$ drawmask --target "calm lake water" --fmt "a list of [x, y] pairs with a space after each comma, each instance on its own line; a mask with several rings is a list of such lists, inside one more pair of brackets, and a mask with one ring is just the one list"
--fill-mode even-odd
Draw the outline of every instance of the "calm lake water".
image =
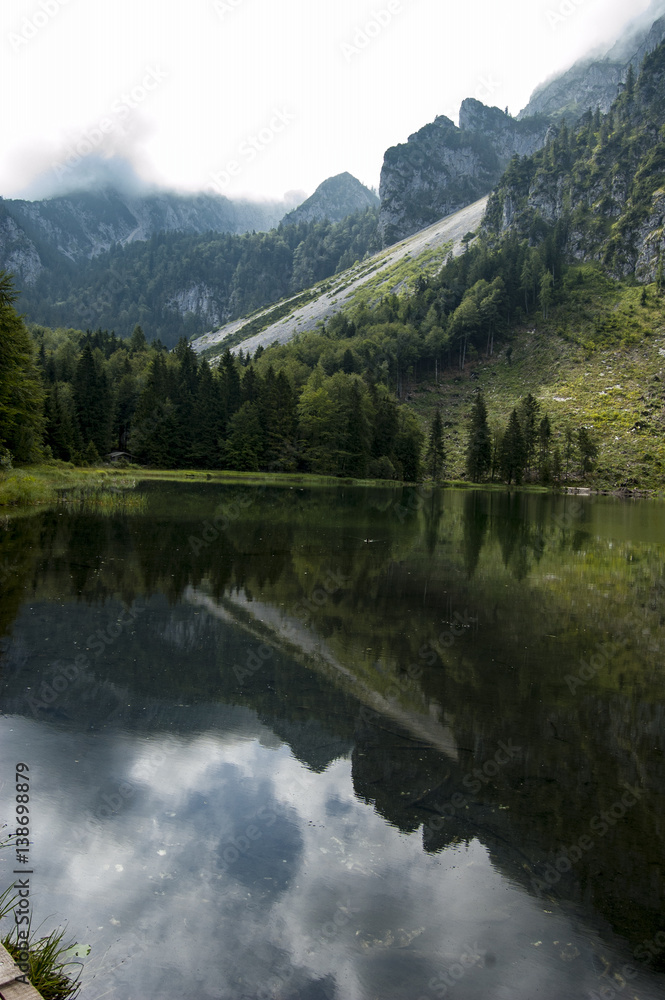
[[[0, 821], [14, 829], [15, 763], [29, 767], [31, 825], [29, 863], [33, 923], [44, 931], [66, 923], [70, 937], [91, 947], [84, 961], [82, 1000], [268, 1000], [500, 1000], [618, 997], [645, 1000], [665, 996], [665, 641], [665, 506], [656, 502], [457, 491], [421, 496], [414, 490], [140, 484], [129, 502], [109, 510], [60, 508], [0, 522]], [[13, 856], [0, 853], [0, 891], [12, 880]]]

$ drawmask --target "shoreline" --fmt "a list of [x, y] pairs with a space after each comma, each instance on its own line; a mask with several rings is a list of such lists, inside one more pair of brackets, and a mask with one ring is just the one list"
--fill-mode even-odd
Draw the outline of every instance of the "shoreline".
[[193, 470], [153, 469], [130, 465], [123, 468], [100, 466], [91, 468], [77, 467], [64, 463], [23, 466], [0, 475], [0, 510], [5, 512], [60, 503], [76, 503], [86, 498], [80, 491], [105, 491], [129, 495], [139, 482], [188, 482], [197, 483], [289, 486], [293, 485], [330, 488], [342, 486], [373, 487], [387, 489], [418, 488], [427, 490], [440, 489], [481, 490], [491, 492], [517, 492], [540, 495], [589, 497], [596, 496], [610, 496], [620, 499], [664, 499], [665, 491], [618, 487], [614, 490], [583, 485], [546, 486], [535, 484], [474, 483], [463, 480], [445, 480], [435, 485], [430, 482], [414, 483], [392, 480], [358, 479], [300, 473], [245, 472], [229, 470]]

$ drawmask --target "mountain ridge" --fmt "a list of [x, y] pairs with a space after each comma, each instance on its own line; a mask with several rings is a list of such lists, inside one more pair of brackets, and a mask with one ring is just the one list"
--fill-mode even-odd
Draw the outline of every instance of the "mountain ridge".
[[310, 198], [285, 215], [281, 222], [286, 225], [327, 220], [331, 222], [340, 222], [348, 216], [358, 211], [379, 206], [379, 198], [369, 189], [347, 171], [327, 179], [320, 184]]
[[[144, 241], [159, 232], [179, 232], [203, 234], [211, 231], [239, 233], [273, 228], [283, 217], [285, 206], [283, 202], [233, 202], [218, 194], [181, 195], [166, 191], [138, 195], [108, 188], [98, 191], [81, 191], [38, 201], [0, 198], [0, 261], [14, 260], [17, 279], [25, 284], [32, 284], [43, 268], [42, 257], [54, 251], [73, 263], [92, 258], [118, 244]], [[21, 260], [21, 252], [27, 255], [25, 265]]]

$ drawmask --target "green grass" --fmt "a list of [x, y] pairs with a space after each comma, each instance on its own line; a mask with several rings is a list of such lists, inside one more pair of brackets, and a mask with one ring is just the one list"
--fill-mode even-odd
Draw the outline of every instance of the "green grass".
[[[77, 946], [64, 943], [65, 930], [54, 930], [48, 935], [38, 939], [33, 936], [29, 940], [26, 976], [45, 1000], [71, 1000], [78, 995], [81, 988], [80, 976], [81, 964], [68, 958]], [[22, 964], [21, 957], [22, 949], [11, 934], [3, 939], [2, 943], [15, 961]], [[69, 970], [78, 965], [75, 973], [71, 974]]]
[[134, 490], [140, 481], [205, 482], [209, 483], [281, 486], [335, 487], [340, 485], [375, 486], [399, 486], [393, 481], [340, 479], [336, 477], [301, 473], [275, 473], [224, 471], [151, 469], [134, 466], [123, 470], [104, 468], [78, 468], [61, 463], [20, 468], [0, 477], [0, 507], [24, 508], [62, 503], [90, 508], [102, 513], [140, 512], [146, 508], [146, 498]]
[[600, 448], [595, 470], [585, 481], [573, 473], [570, 485], [589, 486], [598, 490], [636, 489], [658, 494], [665, 492], [665, 303], [649, 288], [646, 306], [640, 306], [641, 288], [621, 287], [600, 277], [591, 290], [586, 284], [579, 292], [579, 303], [567, 301], [566, 310], [557, 310], [548, 323], [538, 314], [503, 344], [492, 359], [478, 359], [467, 364], [465, 370], [449, 369], [440, 374], [438, 387], [431, 378], [410, 387], [407, 400], [427, 428], [437, 405], [441, 405], [447, 456], [447, 475], [454, 479], [463, 479], [468, 423], [472, 401], [478, 387], [484, 392], [490, 425], [505, 426], [512, 410], [529, 391], [539, 399], [543, 413], [548, 413], [553, 426], [553, 444], [562, 447], [566, 427], [588, 426]]
[[64, 501], [83, 503], [108, 509], [114, 504], [131, 503], [129, 492], [135, 484], [135, 480], [124, 470], [104, 468], [79, 468], [64, 462], [54, 462], [0, 472], [0, 507], [29, 507], [39, 505], [48, 505]]
[[[58, 929], [38, 939], [28, 927], [28, 957], [25, 961], [25, 945], [19, 945], [16, 924], [12, 931], [3, 937], [1, 942], [17, 964], [23, 969], [27, 963], [28, 968], [26, 972], [28, 979], [45, 1000], [71, 1000], [79, 993], [81, 986], [80, 979], [81, 963], [73, 960], [74, 955], [88, 954], [89, 947], [64, 943], [65, 930]], [[0, 895], [0, 918], [12, 917], [19, 896], [14, 893], [14, 883]], [[11, 836], [0, 841], [0, 849], [11, 847]], [[78, 967], [73, 975], [69, 971], [74, 965]]]

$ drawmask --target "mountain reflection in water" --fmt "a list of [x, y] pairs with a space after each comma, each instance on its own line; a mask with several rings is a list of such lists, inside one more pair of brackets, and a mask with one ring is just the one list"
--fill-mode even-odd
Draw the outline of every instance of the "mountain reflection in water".
[[[83, 1000], [107, 997], [349, 998], [513, 997], [660, 996], [665, 985], [663, 699], [661, 632], [665, 607], [663, 506], [656, 503], [471, 491], [422, 494], [414, 490], [144, 484], [145, 504], [134, 514], [62, 509], [7, 520], [0, 532], [1, 606], [2, 762], [30, 764], [36, 923], [62, 924], [93, 949], [85, 962]], [[11, 823], [13, 780], [3, 775], [2, 814]]]

